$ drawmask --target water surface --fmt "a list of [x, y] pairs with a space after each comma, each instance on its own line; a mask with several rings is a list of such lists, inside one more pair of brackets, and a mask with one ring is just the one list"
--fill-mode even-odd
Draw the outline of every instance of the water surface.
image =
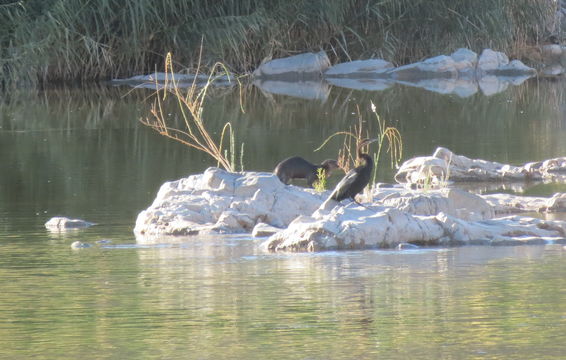
[[[132, 233], [136, 215], [150, 204], [161, 184], [214, 166], [212, 159], [162, 137], [140, 124], [139, 119], [149, 115], [151, 90], [103, 87], [87, 89], [53, 89], [34, 94], [12, 94], [0, 104], [0, 337], [0, 358], [183, 358], [208, 359], [236, 358], [339, 359], [366, 358], [563, 358], [566, 350], [561, 337], [566, 331], [566, 272], [563, 246], [471, 247], [393, 251], [328, 252], [317, 254], [264, 254], [257, 249], [259, 241], [244, 236], [177, 239], [157, 246], [138, 246]], [[461, 155], [515, 164], [566, 155], [566, 125], [563, 83], [533, 80], [490, 97], [479, 94], [464, 99], [400, 85], [372, 93], [333, 87], [325, 102], [265, 94], [252, 87], [243, 92], [219, 90], [205, 108], [205, 121], [217, 133], [226, 119], [233, 123], [238, 141], [245, 142], [244, 169], [270, 171], [278, 161], [298, 153], [315, 162], [334, 156], [342, 142], [333, 140], [320, 152], [312, 152], [327, 136], [357, 124], [360, 114], [370, 132], [377, 129], [368, 105], [374, 101], [381, 116], [401, 131], [405, 146], [404, 159], [432, 153], [437, 146], [444, 146]], [[42, 224], [55, 215], [80, 218], [100, 224], [86, 230], [61, 234], [48, 232]], [[537, 185], [524, 189], [526, 195], [547, 196], [564, 189], [563, 185]], [[69, 245], [77, 239], [95, 246], [74, 252]], [[391, 182], [393, 171], [384, 166], [379, 171], [380, 181]], [[171, 106], [171, 118], [179, 117]]]

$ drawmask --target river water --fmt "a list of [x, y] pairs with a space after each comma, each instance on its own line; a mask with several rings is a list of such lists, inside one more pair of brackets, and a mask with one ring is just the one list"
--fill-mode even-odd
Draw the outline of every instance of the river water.
[[[257, 249], [260, 241], [243, 236], [181, 238], [155, 247], [138, 245], [132, 231], [138, 213], [150, 205], [161, 183], [202, 171], [215, 163], [204, 155], [161, 136], [138, 121], [150, 115], [151, 90], [103, 86], [86, 89], [52, 89], [34, 93], [12, 93], [1, 99], [0, 111], [0, 359], [113, 359], [138, 358], [245, 359], [309, 359], [418, 358], [557, 359], [566, 357], [563, 335], [566, 331], [566, 250], [560, 245], [535, 246], [434, 248], [399, 251], [376, 250], [309, 254], [264, 254]], [[534, 79], [491, 96], [479, 94], [464, 98], [398, 85], [376, 92], [333, 88], [323, 101], [263, 93], [252, 86], [241, 91], [217, 89], [205, 107], [205, 121], [216, 135], [227, 119], [234, 125], [237, 141], [244, 142], [244, 169], [270, 171], [280, 159], [298, 154], [317, 162], [335, 155], [341, 143], [333, 140], [319, 152], [312, 152], [330, 134], [350, 128], [361, 117], [370, 131], [377, 131], [369, 106], [374, 102], [382, 118], [400, 130], [404, 143], [403, 159], [432, 153], [437, 146], [447, 147], [459, 155], [516, 164], [566, 155], [566, 89], [561, 82]], [[94, 222], [99, 225], [78, 232], [50, 233], [43, 226], [50, 217], [62, 215]], [[564, 185], [538, 185], [520, 189], [526, 195], [547, 195], [566, 190]], [[380, 181], [391, 182], [394, 171], [384, 162], [378, 173]], [[70, 244], [77, 240], [95, 245], [89, 249], [72, 250]], [[179, 117], [171, 105], [170, 117]]]

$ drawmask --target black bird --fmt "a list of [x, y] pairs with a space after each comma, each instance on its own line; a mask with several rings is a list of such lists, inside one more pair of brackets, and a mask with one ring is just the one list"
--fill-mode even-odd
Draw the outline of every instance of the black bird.
[[284, 184], [288, 185], [292, 179], [301, 178], [306, 179], [309, 187], [318, 179], [318, 169], [321, 168], [325, 170], [326, 177], [329, 177], [333, 170], [339, 168], [337, 161], [329, 159], [324, 161], [319, 165], [315, 165], [299, 156], [295, 156], [286, 159], [280, 162], [273, 171]]
[[357, 156], [359, 159], [363, 159], [364, 163], [361, 165], [349, 171], [344, 177], [336, 186], [329, 198], [338, 201], [349, 198], [356, 202], [355, 196], [363, 191], [364, 188], [368, 185], [374, 165], [372, 157], [367, 154], [362, 152], [363, 147], [379, 139], [364, 139], [357, 147]]

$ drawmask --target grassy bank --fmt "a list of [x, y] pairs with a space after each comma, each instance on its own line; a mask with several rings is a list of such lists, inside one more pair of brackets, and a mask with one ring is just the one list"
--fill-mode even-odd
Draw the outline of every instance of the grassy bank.
[[188, 67], [195, 65], [201, 40], [204, 44], [204, 63], [212, 64], [219, 59], [236, 72], [251, 71], [263, 60], [309, 51], [325, 50], [333, 62], [372, 57], [379, 57], [401, 64], [464, 47], [477, 51], [487, 47], [519, 55], [523, 47], [537, 43], [547, 36], [556, 5], [552, 0], [298, 0], [226, 0], [213, 2], [206, 0], [142, 0], [125, 2], [120, 0], [24, 0], [0, 2], [0, 76], [5, 84], [39, 83], [96, 79], [128, 76], [163, 68], [164, 55], [171, 50], [177, 62]]

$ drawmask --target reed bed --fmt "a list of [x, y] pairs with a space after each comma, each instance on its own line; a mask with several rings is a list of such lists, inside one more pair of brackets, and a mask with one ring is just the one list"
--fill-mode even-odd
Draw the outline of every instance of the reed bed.
[[241, 73], [252, 71], [262, 61], [309, 51], [325, 50], [334, 62], [379, 56], [400, 65], [465, 46], [476, 51], [489, 47], [519, 55], [523, 47], [538, 42], [551, 32], [557, 3], [552, 0], [297, 0], [226, 0], [213, 2], [206, 0], [142, 0], [134, 1], [108, 0], [26, 0], [0, 3], [0, 77], [4, 85], [115, 78], [150, 72], [164, 67], [166, 53], [173, 52], [175, 59], [186, 68], [191, 68], [198, 60], [200, 42], [204, 43], [203, 64], [211, 66], [220, 60], [233, 71]]

